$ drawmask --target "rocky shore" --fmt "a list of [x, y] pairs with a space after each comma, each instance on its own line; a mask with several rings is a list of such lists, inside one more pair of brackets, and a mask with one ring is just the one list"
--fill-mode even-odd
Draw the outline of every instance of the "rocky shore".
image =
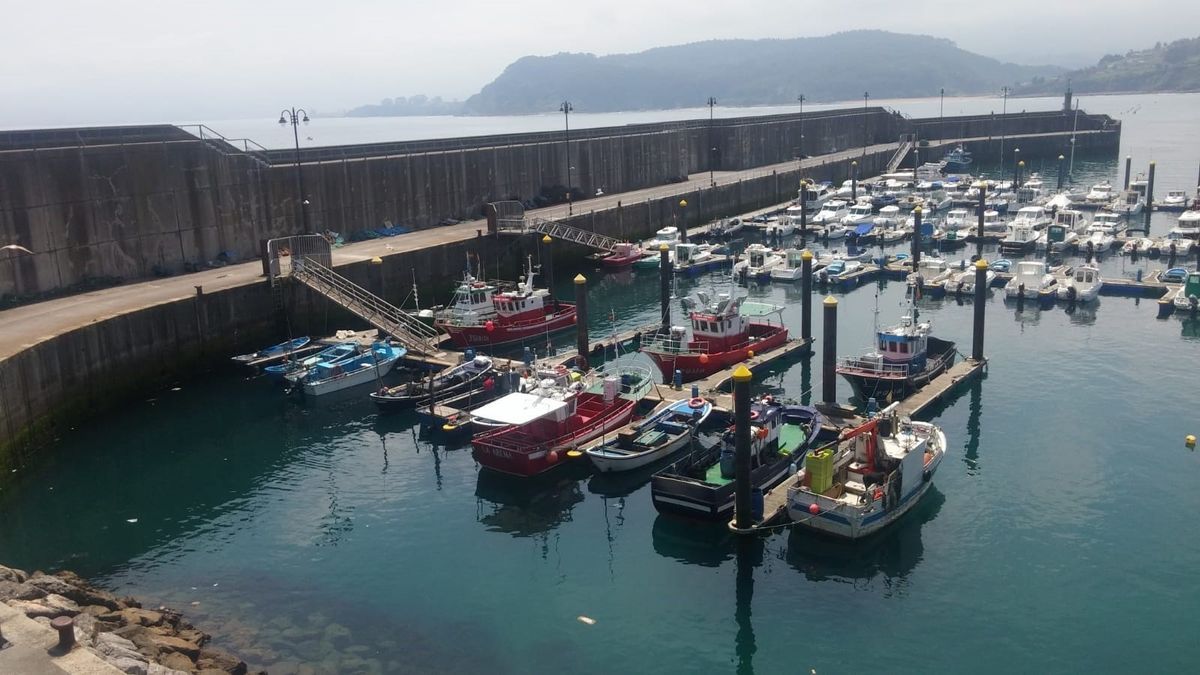
[[49, 627], [52, 620], [61, 617], [73, 617], [76, 649], [86, 648], [119, 670], [132, 675], [173, 675], [198, 673], [202, 675], [246, 675], [249, 669], [243, 661], [229, 653], [209, 646], [211, 636], [197, 629], [183, 618], [179, 612], [164, 607], [144, 608], [137, 600], [127, 597], [121, 598], [93, 586], [73, 573], [65, 571], [50, 575], [35, 571], [30, 575], [21, 570], [0, 566], [0, 601]]

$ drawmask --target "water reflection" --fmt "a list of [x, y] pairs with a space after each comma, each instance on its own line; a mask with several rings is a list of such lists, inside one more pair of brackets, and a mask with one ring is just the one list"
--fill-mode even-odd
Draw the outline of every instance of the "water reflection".
[[858, 542], [839, 540], [816, 534], [799, 527], [793, 527], [789, 533], [787, 550], [785, 556], [786, 562], [811, 581], [839, 581], [852, 583], [859, 590], [871, 589], [874, 578], [882, 576], [885, 597], [904, 595], [907, 585], [907, 577], [923, 559], [922, 527], [936, 517], [945, 501], [945, 497], [934, 484], [914, 508], [899, 521], [877, 535]]
[[477, 502], [477, 519], [490, 531], [507, 533], [517, 537], [528, 537], [546, 533], [563, 523], [570, 521], [573, 507], [584, 500], [578, 477], [561, 473], [557, 476], [529, 479], [516, 478], [481, 469], [478, 476], [476, 492]]
[[735, 594], [735, 621], [738, 627], [735, 640], [735, 651], [737, 655], [737, 673], [742, 674], [753, 673], [753, 657], [757, 650], [752, 618], [752, 609], [754, 590], [754, 569], [761, 566], [763, 561], [764, 539], [756, 536], [742, 536], [736, 541], [737, 555], [737, 568]]
[[1096, 321], [1097, 311], [1101, 303], [1099, 298], [1097, 298], [1089, 303], [1071, 302], [1066, 305], [1064, 311], [1069, 316], [1071, 325], [1094, 325]]
[[969, 398], [966, 440], [964, 446], [964, 462], [967, 466], [968, 475], [978, 475], [980, 468], [978, 457], [981, 429], [982, 393], [982, 378], [971, 385]]
[[715, 524], [689, 520], [660, 514], [655, 518], [652, 530], [652, 540], [654, 551], [661, 556], [689, 564], [711, 567], [717, 567], [734, 557], [734, 541], [735, 537], [724, 524]]
[[1192, 317], [1189, 316], [1181, 321], [1181, 336], [1190, 340], [1200, 339], [1200, 318]]

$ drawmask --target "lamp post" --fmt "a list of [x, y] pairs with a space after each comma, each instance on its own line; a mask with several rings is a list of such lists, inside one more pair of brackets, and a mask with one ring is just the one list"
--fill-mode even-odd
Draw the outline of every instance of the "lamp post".
[[1003, 175], [1003, 166], [1004, 148], [1006, 133], [1006, 117], [1007, 97], [1011, 90], [1007, 85], [1002, 88], [1003, 99], [1001, 123], [1000, 156], [1000, 166], [999, 170], [1001, 175]]
[[298, 126], [302, 121], [305, 125], [310, 121], [305, 109], [295, 107], [288, 109], [283, 109], [278, 122], [282, 126], [289, 124], [293, 127], [295, 154], [295, 169], [300, 206], [302, 231], [306, 234], [310, 233], [309, 218], [307, 210], [309, 203], [306, 197], [301, 166], [299, 141], [298, 140]]
[[564, 142], [565, 150], [564, 154], [567, 171], [567, 189], [568, 215], [573, 215], [572, 190], [572, 176], [569, 147], [569, 115], [573, 110], [572, 104], [568, 101], [564, 100], [560, 105], [559, 109], [564, 115]]
[[1022, 165], [1020, 159], [1020, 148], [1014, 148], [1014, 176], [1013, 187], [1014, 191], [1018, 190], [1020, 186], [1021, 176], [1020, 168]]
[[944, 139], [944, 95], [945, 91], [944, 87], [939, 90], [939, 141]]
[[710, 96], [707, 101], [708, 106], [710, 109], [710, 121], [708, 129], [708, 142], [709, 150], [708, 161], [710, 172], [710, 186], [715, 187], [715, 180], [713, 170], [714, 154], [716, 149], [713, 143], [713, 123], [714, 107], [717, 103], [715, 97]]
[[802, 170], [804, 133], [803, 105], [805, 101], [805, 96], [801, 93], [797, 99], [799, 103], [799, 139], [798, 162], [797, 166], [798, 178], [803, 186]]
[[864, 92], [864, 113], [863, 124], [864, 134], [862, 154], [864, 158], [867, 150], [868, 141], [867, 128], [868, 115], [867, 113], [869, 98], [869, 92]]

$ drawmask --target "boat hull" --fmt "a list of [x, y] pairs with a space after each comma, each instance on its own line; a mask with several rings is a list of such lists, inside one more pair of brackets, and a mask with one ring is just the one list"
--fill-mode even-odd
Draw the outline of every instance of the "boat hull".
[[307, 396], [316, 396], [328, 394], [358, 386], [375, 383], [380, 378], [388, 374], [399, 360], [399, 356], [386, 359], [381, 359], [374, 365], [366, 365], [353, 372], [344, 374], [335, 378], [310, 382], [304, 382], [302, 386], [303, 393]]
[[558, 310], [553, 313], [547, 313], [543, 321], [534, 320], [513, 324], [506, 324], [492, 320], [493, 329], [489, 332], [485, 324], [460, 326], [447, 324], [441, 326], [449, 335], [454, 346], [463, 349], [470, 347], [493, 347], [519, 343], [545, 336], [546, 334], [571, 329], [576, 323], [576, 310], [573, 304], [560, 303]]
[[925, 472], [921, 486], [904, 497], [902, 501], [890, 509], [859, 514], [849, 510], [822, 510], [815, 516], [808, 510], [812, 501], [793, 496], [789, 497], [787, 508], [789, 517], [800, 527], [841, 538], [853, 540], [868, 537], [882, 530], [898, 520], [910, 511], [928, 491], [932, 484], [932, 479], [945, 453], [938, 453]]
[[[735, 485], [733, 481], [721, 486], [690, 479], [663, 471], [652, 477], [651, 482], [652, 502], [660, 513], [677, 515], [689, 518], [718, 522], [728, 522], [734, 511]], [[751, 471], [751, 488], [767, 491], [779, 485], [789, 476], [793, 457], [782, 456], [773, 462], [757, 467]]]
[[702, 361], [700, 353], [675, 354], [670, 352], [642, 351], [653, 360], [666, 380], [671, 380], [676, 370], [681, 371], [683, 382], [689, 382], [703, 378], [747, 359], [750, 351], [763, 353], [782, 346], [787, 340], [787, 328], [766, 324], [751, 324], [751, 336], [759, 339], [746, 343], [740, 347], [728, 351], [705, 354], [707, 358]]
[[920, 388], [952, 366], [956, 357], [955, 343], [930, 337], [928, 343], [927, 367], [919, 373], [903, 377], [891, 377], [880, 374], [874, 374], [856, 369], [838, 366], [837, 373], [847, 380], [859, 400], [864, 402], [873, 397], [882, 406], [892, 402], [901, 400]]
[[692, 437], [692, 432], [690, 431], [651, 451], [621, 457], [592, 453], [587, 453], [590, 460], [598, 471], [605, 473], [628, 471], [646, 466], [671, 455], [688, 445]]

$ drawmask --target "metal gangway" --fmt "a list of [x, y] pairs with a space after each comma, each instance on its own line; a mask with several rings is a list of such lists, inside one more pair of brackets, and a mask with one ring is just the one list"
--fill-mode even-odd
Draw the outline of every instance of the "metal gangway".
[[907, 155], [916, 146], [916, 138], [914, 134], [904, 134], [900, 136], [898, 149], [888, 162], [884, 173], [895, 173]]
[[618, 244], [625, 243], [619, 239], [568, 225], [559, 221], [536, 218], [527, 218], [520, 202], [507, 201], [493, 203], [496, 213], [496, 231], [500, 233], [520, 235], [534, 233], [547, 235], [553, 238], [575, 243], [608, 253], [614, 253]]
[[342, 276], [332, 269], [330, 242], [320, 235], [304, 235], [270, 240], [267, 245], [270, 279], [273, 286], [287, 278], [294, 279], [358, 316], [412, 352], [427, 355], [438, 354], [438, 333], [435, 329]]

